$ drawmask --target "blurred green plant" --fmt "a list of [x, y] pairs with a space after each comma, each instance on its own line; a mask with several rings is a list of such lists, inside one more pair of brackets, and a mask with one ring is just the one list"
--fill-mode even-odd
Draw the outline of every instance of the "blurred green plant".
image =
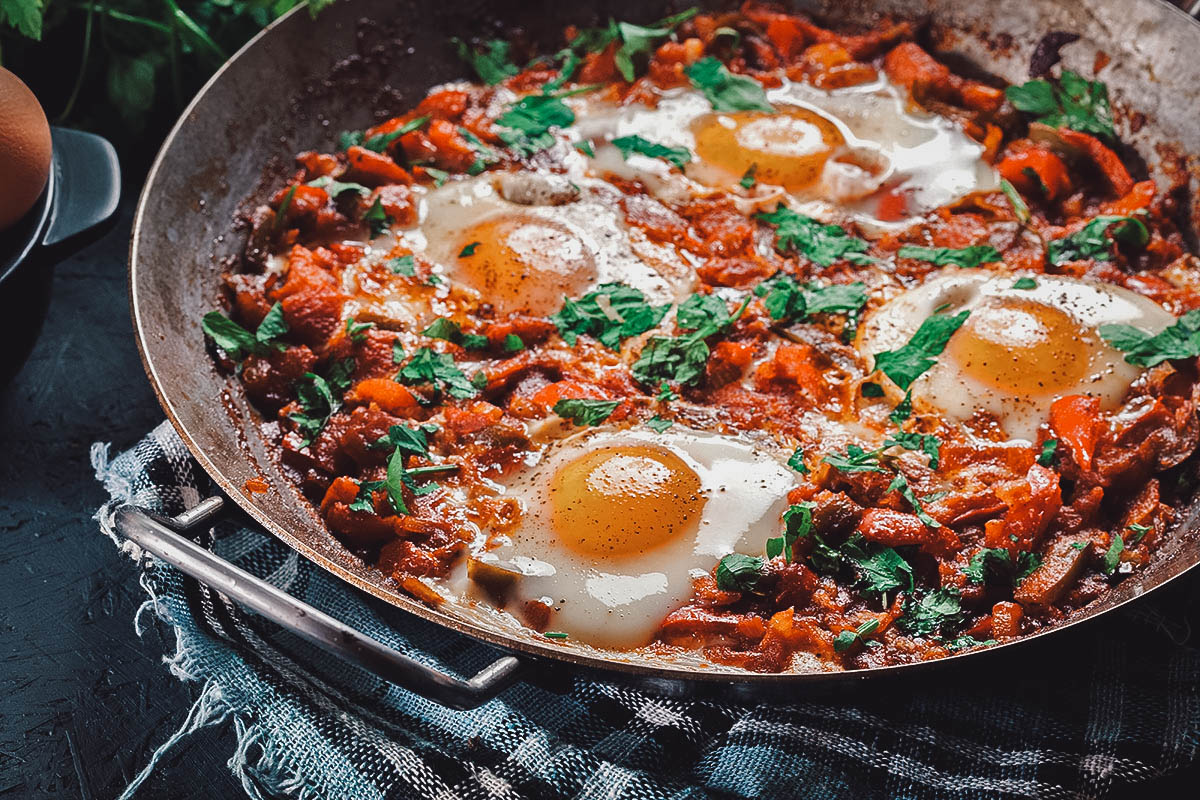
[[146, 137], [162, 133], [200, 86], [230, 55], [272, 20], [305, 1], [314, 15], [335, 0], [0, 0], [0, 64], [15, 72], [34, 88], [52, 121], [98, 130], [115, 139], [118, 146], [142, 142]]

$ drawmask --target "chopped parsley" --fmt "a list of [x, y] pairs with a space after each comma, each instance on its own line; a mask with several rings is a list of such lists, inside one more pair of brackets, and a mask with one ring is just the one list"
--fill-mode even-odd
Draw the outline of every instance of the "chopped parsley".
[[608, 418], [620, 404], [620, 400], [602, 400], [582, 398], [572, 398], [558, 400], [553, 407], [554, 413], [565, 419], [569, 419], [573, 424], [587, 426], [598, 425]]
[[423, 383], [429, 383], [448, 392], [453, 397], [461, 399], [476, 396], [480, 391], [456, 366], [453, 357], [449, 354], [440, 354], [427, 347], [418, 349], [410, 360], [400, 371], [397, 376], [398, 381], [407, 385]]
[[884, 397], [885, 393], [883, 389], [878, 383], [869, 382], [861, 384], [861, 392], [863, 397], [872, 398], [877, 398]]
[[847, 650], [856, 643], [863, 642], [865, 638], [875, 633], [879, 626], [879, 619], [871, 619], [859, 626], [854, 630], [846, 630], [841, 632], [835, 637], [833, 645], [836, 652], [843, 652]]
[[405, 357], [405, 353], [403, 347], [400, 342], [399, 338], [393, 339], [392, 354], [392, 360], [393, 364], [401, 364]]
[[763, 298], [763, 304], [771, 319], [783, 323], [804, 319], [809, 315], [820, 313], [844, 313], [855, 316], [867, 302], [866, 285], [860, 282], [822, 286], [816, 283], [801, 284], [788, 274], [780, 272], [764, 281], [755, 287], [754, 294]]
[[1039, 455], [1036, 460], [1038, 464], [1044, 467], [1048, 467], [1052, 465], [1057, 451], [1058, 443], [1058, 439], [1048, 439], [1043, 444]]
[[899, 446], [905, 449], [923, 452], [928, 456], [930, 469], [937, 469], [940, 463], [939, 450], [942, 441], [935, 435], [898, 431], [890, 436], [884, 443], [883, 447]]
[[371, 192], [369, 188], [361, 184], [353, 182], [343, 182], [337, 181], [329, 176], [322, 176], [305, 184], [310, 187], [319, 188], [324, 189], [329, 196], [335, 198], [344, 193], [352, 191], [360, 195], [367, 195]]
[[1125, 361], [1138, 366], [1151, 367], [1168, 360], [1193, 358], [1200, 354], [1200, 310], [1192, 310], [1179, 317], [1174, 323], [1157, 334], [1151, 335], [1133, 326], [1124, 324], [1106, 324], [1100, 326], [1099, 333], [1111, 346], [1126, 353]]
[[347, 337], [354, 343], [359, 343], [366, 340], [366, 331], [375, 327], [375, 322], [356, 322], [354, 317], [347, 317], [344, 330]]
[[275, 350], [281, 351], [286, 349], [286, 344], [277, 340], [288, 331], [281, 303], [277, 301], [267, 313], [253, 334], [234, 321], [215, 311], [205, 314], [201, 321], [202, 330], [232, 359], [239, 360], [249, 354], [266, 355]]
[[296, 426], [303, 439], [301, 447], [308, 447], [322, 430], [329, 419], [341, 406], [341, 397], [350, 386], [350, 377], [354, 369], [355, 362], [353, 358], [347, 358], [332, 365], [325, 376], [310, 372], [305, 374], [296, 385], [297, 396], [301, 411], [290, 414], [289, 418]]
[[1128, 541], [1125, 543], [1128, 548], [1136, 545], [1144, 538], [1146, 534], [1152, 531], [1154, 527], [1147, 525], [1134, 523], [1127, 526], [1129, 530], [1133, 531], [1133, 535], [1129, 537]]
[[946, 649], [954, 651], [998, 644], [998, 641], [994, 639], [984, 640], [979, 640], [967, 634], [945, 642]]
[[675, 400], [679, 398], [679, 395], [671, 389], [670, 385], [664, 381], [660, 384], [659, 391], [655, 398], [658, 402], [667, 402]]
[[415, 276], [415, 257], [410, 254], [389, 259], [385, 265], [395, 274], [411, 277]]
[[497, 154], [483, 143], [476, 135], [466, 128], [459, 126], [456, 131], [472, 146], [476, 154], [476, 160], [467, 168], [467, 174], [472, 176], [480, 174], [491, 164], [498, 160]]
[[843, 473], [884, 472], [888, 471], [880, 463], [881, 450], [866, 451], [859, 445], [852, 444], [847, 446], [845, 454], [830, 454], [824, 457], [822, 461], [829, 464]]
[[703, 93], [715, 111], [760, 111], [774, 114], [775, 110], [767, 100], [765, 91], [759, 82], [750, 77], [731, 73], [721, 61], [714, 57], [708, 56], [685, 68], [685, 73], [692, 85]]
[[547, 631], [542, 634], [545, 638], [559, 640], [564, 640], [569, 638], [569, 634], [565, 632], [551, 631]]
[[525, 349], [525, 345], [522, 339], [516, 334], [511, 333], [506, 335], [501, 344], [501, 349], [506, 353], [515, 353]]
[[936, 633], [944, 633], [960, 623], [962, 617], [959, 591], [952, 587], [944, 587], [933, 591], [917, 593], [905, 598], [902, 608], [904, 614], [896, 623], [913, 635], [930, 635]]
[[528, 157], [553, 146], [555, 142], [551, 129], [569, 127], [575, 120], [575, 114], [558, 96], [547, 94], [527, 95], [514, 103], [496, 120], [496, 124], [504, 129], [499, 132], [500, 138], [519, 156]]
[[363, 141], [361, 146], [368, 150], [379, 153], [383, 153], [393, 141], [421, 127], [430, 120], [430, 115], [425, 115], [406, 122], [395, 130], [388, 133], [375, 135]]
[[1107, 88], [1103, 82], [1087, 80], [1073, 71], [1064, 69], [1059, 80], [1034, 79], [1018, 86], [1008, 86], [1005, 91], [1006, 97], [1015, 108], [1031, 115], [1040, 123], [1056, 128], [1064, 127], [1114, 140], [1116, 136]]
[[661, 433], [668, 429], [674, 424], [672, 420], [666, 419], [658, 415], [655, 415], [646, 421], [646, 425], [657, 433]]
[[359, 483], [359, 491], [353, 503], [349, 506], [350, 510], [374, 513], [373, 493], [381, 489], [385, 491], [390, 508], [394, 514], [408, 514], [409, 510], [403, 495], [403, 490], [406, 486], [417, 496], [428, 494], [440, 488], [436, 483], [419, 486], [415, 478], [427, 475], [459, 470], [458, 464], [442, 464], [408, 470], [403, 464], [407, 454], [402, 448], [397, 447], [389, 457], [385, 479], [381, 481], [364, 481]]
[[971, 583], [979, 584], [994, 581], [1008, 583], [1016, 587], [1041, 564], [1041, 558], [1034, 553], [1023, 551], [1019, 552], [1014, 563], [1008, 548], [984, 548], [974, 554], [963, 572]]
[[433, 179], [435, 188], [439, 188], [446, 183], [450, 176], [449, 172], [427, 165], [422, 165], [425, 172]]
[[752, 163], [747, 169], [739, 181], [739, 185], [744, 189], [748, 190], [754, 187], [756, 183], [757, 163]]
[[394, 221], [392, 217], [386, 213], [380, 198], [376, 197], [374, 201], [364, 214], [362, 220], [367, 223], [371, 239], [375, 238], [381, 235]]
[[427, 424], [412, 428], [402, 425], [393, 425], [389, 426], [388, 432], [369, 446], [373, 448], [385, 448], [400, 449], [407, 453], [423, 456], [428, 456], [428, 442], [427, 435], [438, 431], [437, 426]]
[[[911, 388], [909, 389], [900, 403], [898, 403], [889, 416], [889, 420], [894, 424], [899, 426], [911, 416], [913, 408]], [[936, 465], [931, 461], [931, 467], [936, 469]], [[882, 397], [882, 389], [880, 393]]]
[[[572, 71], [578, 62], [579, 54], [602, 51], [615, 41], [620, 41], [620, 46], [614, 51], [614, 63], [626, 82], [633, 82], [637, 76], [635, 60], [649, 56], [661, 40], [671, 35], [675, 27], [694, 16], [699, 10], [693, 7], [682, 12], [665, 18], [649, 26], [642, 26], [610, 19], [606, 26], [582, 30], [556, 58], [565, 58]], [[568, 67], [564, 66], [563, 72], [568, 72]]]
[[[706, 338], [725, 331], [743, 314], [751, 299], [749, 295], [731, 316], [719, 298], [716, 305], [700, 299], [691, 304], [685, 319], [687, 324], [699, 324], [693, 332], [677, 337], [654, 336], [645, 345], [631, 368], [635, 379], [644, 384], [655, 385], [669, 379], [683, 385], [695, 383], [704, 373], [710, 352]], [[703, 296], [694, 295], [681, 305], [681, 310], [694, 298]]]
[[467, 63], [485, 84], [494, 85], [518, 73], [520, 69], [510, 59], [511, 44], [506, 40], [495, 39], [484, 42], [482, 50], [475, 50], [459, 38], [451, 38], [452, 42], [460, 59]]
[[595, 158], [595, 154], [594, 149], [590, 141], [584, 140], [573, 142], [573, 145], [577, 151], [590, 158]]
[[868, 242], [850, 235], [840, 226], [822, 223], [815, 219], [798, 213], [781, 204], [772, 213], [759, 212], [754, 217], [776, 227], [776, 249], [782, 253], [793, 251], [826, 268], [842, 258], [860, 265], [872, 263], [876, 260], [867, 254]]
[[1094, 218], [1078, 231], [1062, 238], [1049, 241], [1047, 245], [1047, 256], [1051, 264], [1059, 265], [1072, 261], [1085, 260], [1110, 261], [1112, 256], [1111, 241], [1120, 242], [1136, 248], [1144, 247], [1149, 240], [1149, 233], [1144, 223], [1135, 217], [1105, 215]]
[[345, 151], [354, 146], [361, 146], [365, 134], [361, 131], [343, 131], [339, 133], [337, 147], [340, 151]]
[[422, 332], [422, 336], [447, 341], [459, 345], [469, 350], [475, 350], [486, 349], [490, 343], [487, 336], [476, 334], [463, 334], [458, 323], [446, 318], [439, 317]]
[[611, 143], [620, 150], [624, 158], [628, 159], [630, 155], [636, 153], [652, 158], [661, 158], [682, 170], [693, 158], [692, 153], [685, 147], [674, 147], [652, 142], [638, 135], [632, 135], [613, 139]]
[[791, 562], [793, 558], [793, 546], [796, 540], [808, 536], [811, 531], [812, 523], [812, 503], [805, 503], [791, 505], [784, 513], [782, 518], [786, 528], [782, 536], [769, 538], [765, 544], [765, 553], [768, 560], [782, 555], [787, 562]]
[[297, 188], [297, 184], [292, 184], [288, 189], [281, 201], [276, 213], [274, 225], [275, 230], [282, 230], [284, 224], [286, 220], [286, 215], [293, 199]]
[[564, 341], [573, 348], [580, 334], [589, 335], [611, 349], [616, 349], [627, 338], [638, 335], [657, 326], [669, 309], [670, 305], [650, 306], [641, 290], [618, 283], [607, 283], [577, 300], [565, 298], [563, 308], [551, 317]]
[[1031, 215], [1028, 206], [1014, 186], [1005, 179], [1000, 180], [1000, 188], [1007, 198], [1013, 209], [1016, 219], [1023, 225], [1029, 222]]
[[475, 241], [464, 246], [458, 255], [459, 258], [465, 258], [473, 256], [477, 248], [480, 246], [481, 242]]
[[858, 577], [857, 584], [864, 593], [875, 595], [882, 595], [896, 590], [911, 591], [914, 585], [913, 568], [895, 549], [888, 547], [866, 547], [860, 536], [855, 535], [842, 546], [840, 555], [855, 566]]
[[881, 352], [875, 355], [875, 368], [885, 374], [901, 389], [907, 390], [916, 379], [936, 363], [936, 358], [943, 350], [951, 337], [967, 318], [970, 312], [966, 310], [952, 316], [935, 314], [924, 321], [907, 344], [897, 350]]
[[757, 591], [761, 580], [764, 576], [764, 558], [755, 556], [749, 556], [738, 553], [733, 553], [723, 557], [717, 565], [715, 575], [718, 588], [724, 591], [730, 591], [747, 593]]
[[1121, 534], [1115, 534], [1110, 546], [1103, 556], [1103, 571], [1105, 575], [1112, 575], [1120, 565], [1122, 552], [1125, 550], [1125, 543]]
[[1011, 289], [1024, 290], [1031, 290], [1037, 288], [1037, 283], [1035, 279], [1028, 277], [1021, 277], [1013, 283]]
[[899, 249], [897, 255], [902, 258], [909, 258], [929, 262], [939, 266], [954, 265], [964, 268], [973, 268], [985, 263], [1001, 262], [1001, 254], [992, 245], [975, 245], [963, 248], [929, 247], [906, 245]]
[[797, 447], [786, 463], [791, 468], [797, 472], [803, 474], [808, 474], [809, 471], [804, 461], [804, 454], [802, 448]]
[[927, 513], [916, 496], [904, 475], [897, 473], [887, 488], [887, 492], [896, 491], [910, 504], [919, 520], [929, 528], [941, 528], [941, 524]]

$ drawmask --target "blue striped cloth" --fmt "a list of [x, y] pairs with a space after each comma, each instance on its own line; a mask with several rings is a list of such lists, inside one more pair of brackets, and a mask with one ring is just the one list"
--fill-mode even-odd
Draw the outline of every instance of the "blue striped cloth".
[[[142, 559], [148, 611], [175, 628], [177, 648], [168, 665], [182, 679], [199, 682], [201, 694], [176, 735], [164, 744], [124, 796], [135, 797], [137, 786], [175, 742], [205, 725], [233, 724], [239, 743], [229, 762], [250, 797], [450, 800], [454, 798], [968, 798], [1093, 798], [1125, 796], [1131, 786], [1194, 766], [1200, 747], [1200, 651], [1184, 643], [1186, 618], [1168, 616], [1150, 600], [1108, 622], [1085, 628], [1070, 660], [1015, 662], [1014, 673], [997, 686], [942, 673], [923, 685], [865, 683], [834, 697], [812, 693], [752, 704], [664, 698], [610, 684], [573, 678], [557, 690], [521, 683], [474, 712], [449, 711], [346, 664], [261, 620], [160, 563]], [[199, 537], [220, 556], [401, 651], [458, 674], [470, 675], [496, 657], [496, 651], [403, 613], [352, 589], [235, 514]], [[132, 449], [109, 461], [106, 446], [94, 446], [93, 461], [113, 500], [97, 516], [111, 537], [111, 514], [116, 505], [129, 502], [173, 516], [215, 490], [165, 422]], [[1179, 591], [1200, 594], [1196, 579]]]

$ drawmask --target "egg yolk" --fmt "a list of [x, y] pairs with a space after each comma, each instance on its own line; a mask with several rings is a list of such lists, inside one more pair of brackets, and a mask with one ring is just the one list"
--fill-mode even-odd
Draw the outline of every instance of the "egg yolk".
[[833, 122], [807, 108], [785, 107], [775, 114], [752, 111], [707, 115], [698, 119], [693, 127], [698, 158], [705, 163], [720, 167], [740, 178], [753, 164], [758, 182], [782, 186], [790, 190], [803, 189], [817, 182], [828, 159], [846, 140]]
[[533, 216], [511, 214], [487, 219], [472, 225], [461, 234], [458, 251], [453, 270], [461, 281], [480, 292], [484, 299], [502, 312], [520, 312], [543, 315], [556, 311], [561, 305], [563, 297], [583, 294], [598, 278], [597, 267], [589, 250], [579, 236], [562, 223]]
[[629, 445], [597, 449], [562, 466], [553, 477], [551, 485], [552, 522], [558, 538], [568, 548], [589, 558], [608, 558], [642, 554], [679, 537], [696, 532], [704, 504], [699, 477], [678, 455], [650, 446]]
[[989, 298], [972, 312], [948, 343], [945, 354], [966, 374], [983, 384], [1012, 395], [1032, 396], [1049, 395], [1077, 388], [1086, 377], [1091, 363], [1090, 355], [1097, 347], [1096, 338], [1085, 331], [1064, 311], [1036, 301], [1016, 298]]

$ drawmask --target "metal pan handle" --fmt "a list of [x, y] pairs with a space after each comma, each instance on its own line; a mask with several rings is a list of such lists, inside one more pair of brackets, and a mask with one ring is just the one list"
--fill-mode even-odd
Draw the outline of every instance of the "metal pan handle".
[[134, 506], [125, 506], [115, 511], [114, 524], [118, 533], [181, 571], [310, 642], [397, 685], [445, 706], [461, 710], [475, 708], [496, 696], [514, 681], [521, 662], [512, 655], [500, 657], [467, 681], [438, 671], [388, 647], [321, 611], [294, 598], [272, 585], [230, 564], [172, 529], [185, 530], [204, 522], [220, 511], [224, 501], [219, 497], [211, 497], [174, 519], [165, 519]]

